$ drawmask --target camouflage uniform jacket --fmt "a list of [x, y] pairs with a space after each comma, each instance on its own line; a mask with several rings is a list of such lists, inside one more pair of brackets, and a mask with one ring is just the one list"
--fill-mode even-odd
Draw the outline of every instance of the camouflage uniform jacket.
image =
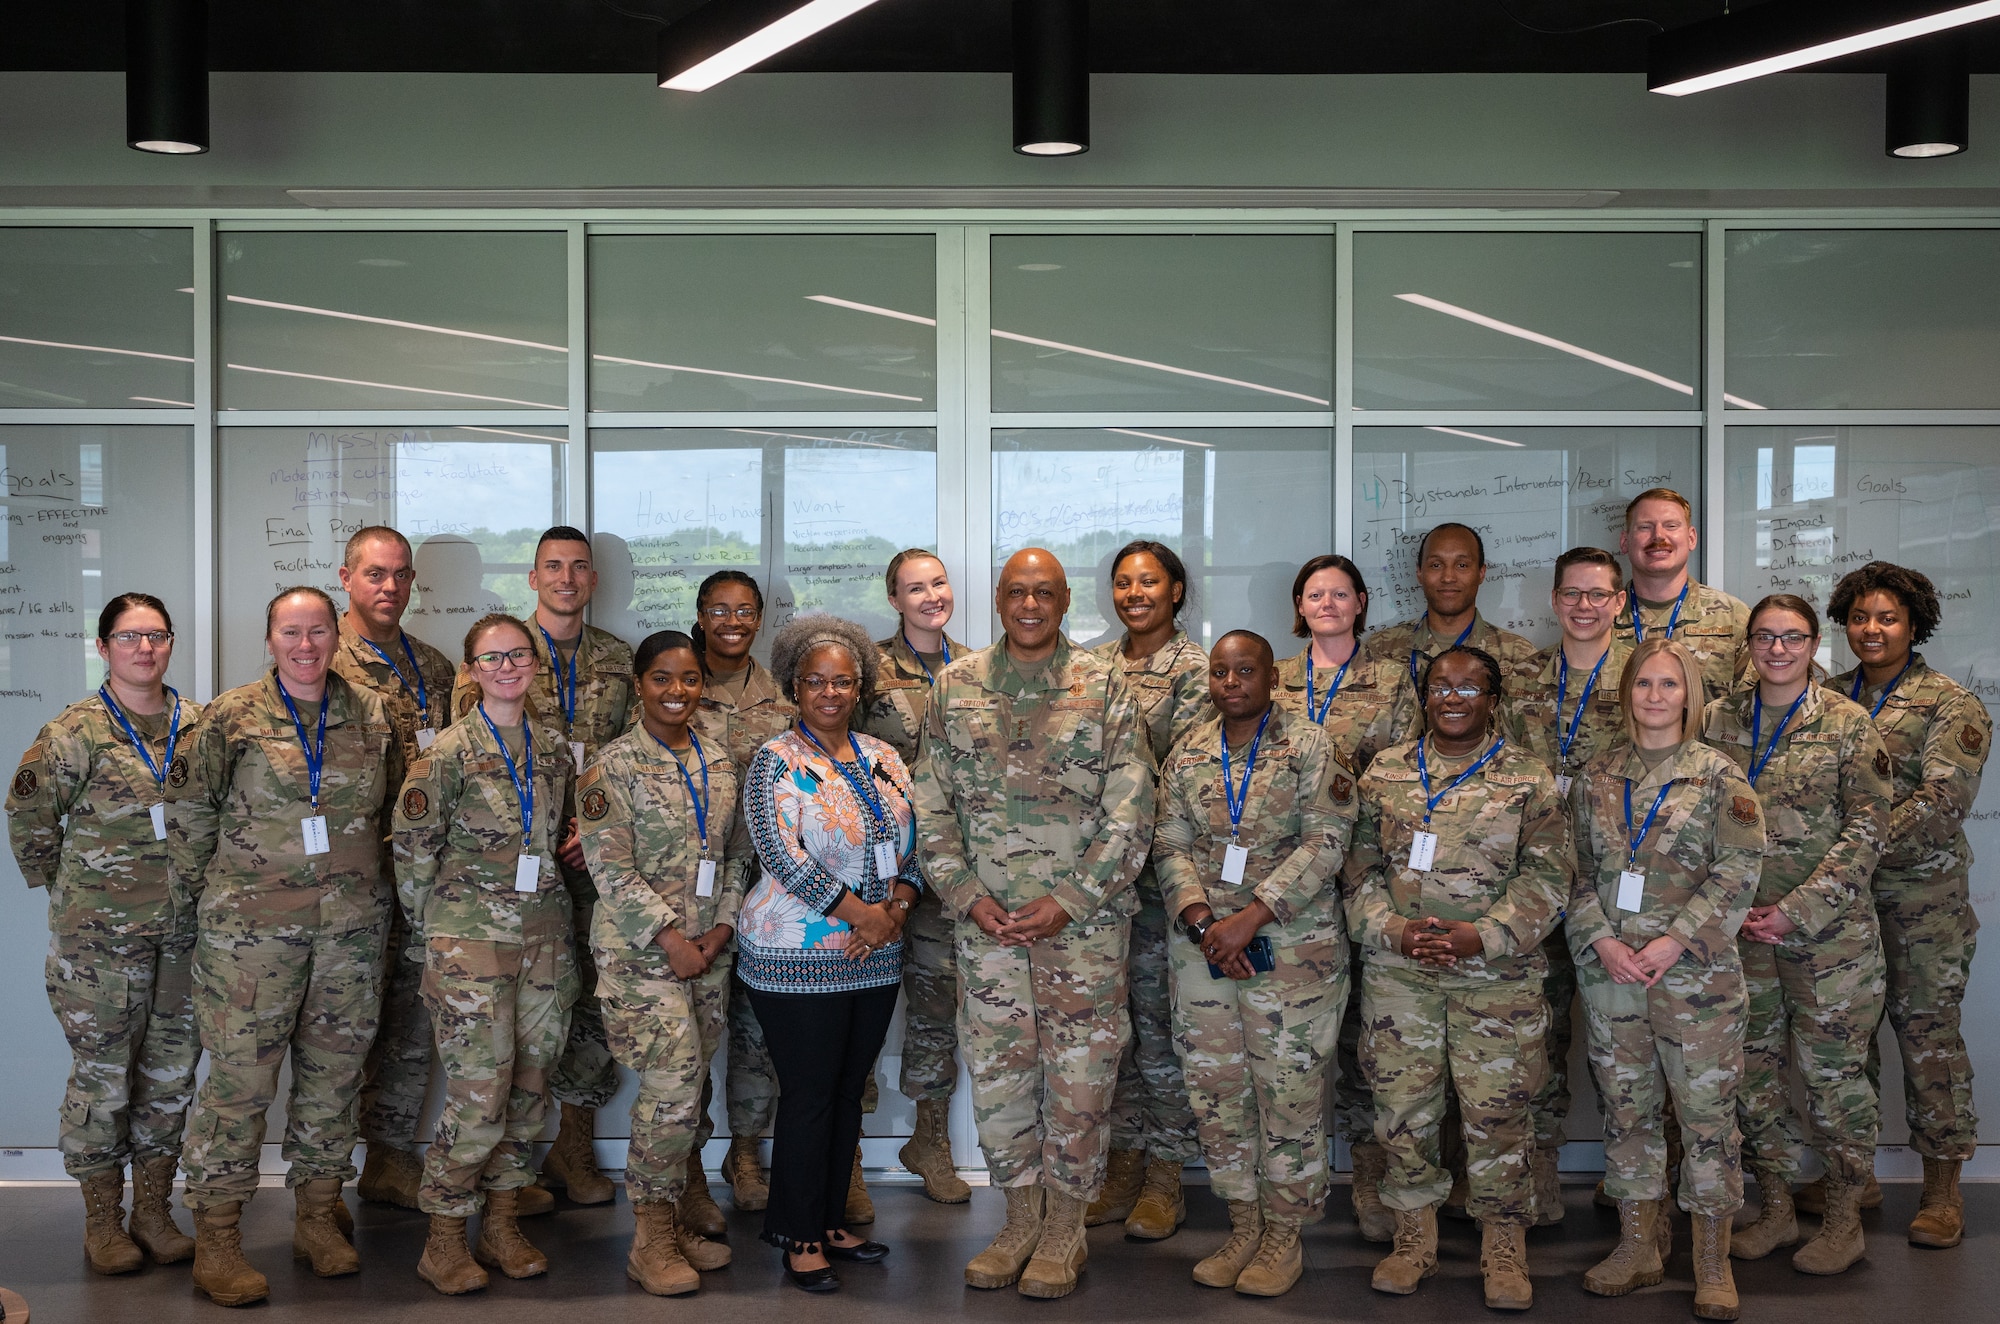
[[[899, 633], [877, 642], [880, 666], [875, 700], [866, 714], [857, 714], [855, 729], [891, 744], [907, 767], [914, 767], [934, 681], [922, 661]], [[966, 655], [966, 646], [945, 636], [945, 653], [953, 659]]]
[[[1579, 964], [1599, 960], [1591, 944], [1609, 936], [1636, 950], [1658, 937], [1671, 936], [1687, 949], [1681, 959], [1699, 967], [1740, 968], [1736, 938], [1757, 885], [1765, 842], [1760, 803], [1738, 766], [1718, 750], [1691, 739], [1650, 772], [1632, 744], [1624, 741], [1593, 756], [1570, 788], [1578, 863], [1566, 924], [1571, 951]], [[1637, 913], [1616, 908], [1620, 874], [1628, 869], [1645, 874], [1642, 904]], [[1629, 840], [1644, 824], [1662, 785], [1670, 784], [1634, 863]], [[1629, 780], [1632, 824], [1628, 832], [1624, 813]]]
[[[1417, 618], [1363, 636], [1368, 656], [1401, 665], [1415, 690], [1419, 689], [1425, 662], [1454, 644], [1455, 638], [1433, 633], [1427, 612]], [[1465, 644], [1486, 651], [1501, 664], [1504, 694], [1511, 699], [1535, 676], [1538, 664], [1538, 649], [1524, 637], [1495, 627], [1477, 612]]]
[[939, 677], [912, 786], [925, 874], [950, 912], [962, 915], [983, 894], [1010, 910], [1050, 895], [1079, 922], [1136, 912], [1133, 884], [1149, 854], [1154, 816], [1156, 772], [1142, 712], [1119, 670], [1060, 636], [1053, 656], [1025, 673], [1009, 657], [1005, 640], [955, 662]]
[[[1569, 668], [1566, 687], [1562, 683], [1563, 655], [1560, 641], [1537, 655], [1535, 673], [1506, 707], [1510, 740], [1540, 759], [1559, 777], [1573, 777], [1598, 754], [1626, 740], [1623, 712], [1619, 702], [1619, 681], [1633, 645], [1613, 638], [1565, 758], [1561, 752], [1561, 741], [1569, 731], [1592, 675], [1589, 668]], [[1558, 711], [1559, 691], [1563, 702]]]
[[[528, 725], [533, 735], [533, 821], [528, 843], [524, 846], [518, 793], [501, 746], [476, 711], [447, 731], [411, 765], [396, 806], [393, 834], [397, 891], [417, 947], [433, 936], [520, 945], [569, 932], [571, 899], [563, 883], [555, 852], [563, 834], [562, 812], [574, 774], [567, 746], [554, 724]], [[527, 894], [516, 890], [517, 859], [524, 854], [539, 856], [538, 891]], [[527, 772], [517, 760], [515, 773]]]
[[[526, 621], [537, 669], [528, 697], [527, 718], [538, 728], [548, 725], [561, 732], [563, 741], [581, 741], [585, 768], [600, 750], [630, 727], [637, 710], [632, 649], [613, 634], [586, 624], [575, 655], [575, 702], [573, 718], [566, 714], [563, 702], [569, 668], [563, 667], [561, 683], [543, 631], [532, 615]], [[472, 712], [482, 693], [468, 663], [458, 669], [451, 710], [461, 719]]]
[[[329, 700], [319, 812], [325, 816], [330, 852], [306, 856], [301, 821], [312, 813], [305, 753], [272, 672], [260, 679], [227, 692], [208, 705], [191, 749], [178, 755], [168, 777], [168, 799], [179, 806], [169, 843], [176, 869], [198, 896], [202, 928], [212, 927], [225, 916], [248, 929], [319, 921], [335, 928], [369, 925], [385, 917], [394, 883], [383, 872], [381, 846], [405, 772], [400, 744], [381, 698], [329, 672], [326, 683]], [[318, 704], [296, 701], [308, 741], [316, 738]]]
[[[453, 722], [455, 667], [442, 652], [409, 635], [403, 635], [416, 659], [418, 677], [410, 675], [410, 659], [399, 644], [385, 646], [395, 665], [388, 664], [354, 628], [346, 614], [341, 615], [339, 629], [340, 644], [331, 662], [331, 669], [353, 685], [374, 691], [381, 697], [395, 729], [406, 765], [413, 765], [420, 756], [416, 732], [427, 724], [439, 734]], [[419, 677], [428, 707], [427, 718], [419, 706], [417, 692], [411, 688]]]
[[[1368, 948], [1365, 960], [1433, 974], [1447, 986], [1477, 986], [1544, 975], [1548, 966], [1539, 944], [1559, 923], [1570, 894], [1575, 865], [1568, 814], [1547, 768], [1534, 756], [1506, 742], [1482, 770], [1438, 801], [1427, 828], [1438, 837], [1432, 869], [1419, 872], [1408, 867], [1415, 831], [1425, 830], [1425, 797], [1414, 740], [1382, 752], [1361, 779], [1359, 813], [1343, 876], [1349, 932]], [[1430, 915], [1473, 923], [1481, 935], [1484, 952], [1442, 970], [1399, 953], [1406, 924]], [[1426, 748], [1433, 791], [1441, 791], [1487, 747], [1447, 767]]]
[[[1687, 647], [1699, 661], [1709, 701], [1724, 697], [1753, 674], [1747, 647], [1750, 607], [1727, 593], [1689, 578], [1687, 599], [1681, 606], [1671, 637]], [[1660, 607], [1642, 606], [1635, 592], [1629, 596], [1627, 609], [1614, 621], [1614, 638], [1629, 645], [1638, 642], [1632, 622], [1636, 612], [1648, 638], [1664, 632], [1676, 609], [1672, 602]]]
[[[1890, 759], [1865, 710], [1830, 689], [1810, 683], [1804, 700], [1753, 785], [1759, 793], [1767, 830], [1767, 847], [1754, 904], [1775, 905], [1810, 939], [1825, 933], [1846, 914], [1864, 914], [1873, 925], [1870, 883], [1890, 821]], [[1758, 686], [1753, 682], [1707, 706], [1703, 738], [1747, 770], [1752, 762], [1753, 701]], [[1758, 756], [1762, 756], [1784, 711], [1765, 706]]]
[[[168, 798], [98, 695], [71, 705], [45, 725], [19, 765], [6, 800], [11, 847], [29, 887], [51, 887], [50, 927], [53, 933], [161, 937], [192, 934], [195, 925], [191, 899], [172, 867], [169, 842], [157, 841], [149, 807]], [[129, 714], [160, 771], [167, 772], [166, 746], [172, 706], [155, 717]], [[201, 704], [180, 700], [178, 749], [190, 748], [202, 714]]]
[[725, 724], [729, 756], [740, 780], [759, 748], [788, 730], [797, 718], [797, 706], [784, 697], [771, 672], [751, 658], [748, 675], [744, 678], [741, 703], [724, 696], [712, 679], [706, 683], [700, 704], [702, 711]]
[[[1236, 840], [1250, 852], [1241, 884], [1220, 881], [1225, 851], [1231, 840], [1231, 824], [1223, 780], [1221, 717], [1200, 724], [1171, 752], [1161, 776], [1153, 850], [1169, 917], [1178, 917], [1188, 906], [1206, 902], [1217, 915], [1227, 916], [1260, 899], [1296, 941], [1324, 940], [1344, 932], [1336, 878], [1354, 825], [1356, 784], [1353, 774], [1333, 757], [1327, 735], [1307, 718], [1274, 706], [1260, 744]], [[1246, 747], [1231, 750], [1231, 773], [1241, 782]]]
[[[708, 762], [707, 857], [717, 864], [712, 896], [698, 896], [699, 865], [704, 856], [693, 802], [677, 759], [642, 725], [613, 741], [578, 784], [579, 821], [587, 865], [600, 893], [590, 941], [608, 963], [621, 953], [647, 948], [662, 929], [673, 926], [691, 941], [718, 925], [734, 926], [756, 856], [740, 812], [740, 778], [728, 751], [725, 723], [702, 724], [694, 733]], [[687, 772], [698, 789], [702, 779], [700, 757], [688, 755]]]
[[[1406, 665], [1367, 654], [1365, 641], [1349, 666], [1321, 724], [1330, 740], [1334, 759], [1358, 773], [1364, 772], [1380, 750], [1414, 737], [1422, 728], [1422, 712]], [[1278, 663], [1277, 703], [1288, 711], [1311, 717], [1306, 682], [1307, 651]], [[1339, 669], [1314, 668], [1312, 704], [1325, 703], [1327, 689]]]
[[[1962, 826], [1977, 797], [1993, 728], [1985, 705], [1955, 680], [1929, 667], [1918, 653], [1884, 703], [1880, 689], [1863, 686], [1856, 701], [1874, 714], [1873, 722], [1888, 752], [1891, 764], [1892, 810], [1879, 871], [1904, 883], [1964, 873], [1973, 857]], [[1858, 668], [1834, 678], [1828, 686], [1843, 695], [1853, 695]]]
[[1145, 658], [1129, 659], [1123, 651], [1125, 635], [1089, 650], [1121, 672], [1144, 715], [1154, 762], [1162, 767], [1170, 751], [1200, 723], [1216, 716], [1209, 701], [1207, 683], [1208, 658], [1206, 652], [1177, 628], [1171, 639]]

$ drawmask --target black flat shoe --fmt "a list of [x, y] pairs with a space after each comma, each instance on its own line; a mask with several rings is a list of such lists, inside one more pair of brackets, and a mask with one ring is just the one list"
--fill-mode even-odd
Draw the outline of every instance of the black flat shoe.
[[830, 1241], [823, 1243], [824, 1252], [830, 1260], [835, 1260], [860, 1263], [878, 1263], [890, 1253], [890, 1246], [871, 1240], [865, 1240], [856, 1245], [842, 1246]]
[[799, 1270], [792, 1267], [790, 1254], [786, 1253], [783, 1260], [786, 1276], [801, 1290], [812, 1293], [825, 1293], [839, 1290], [841, 1283], [836, 1271], [831, 1267], [806, 1270]]

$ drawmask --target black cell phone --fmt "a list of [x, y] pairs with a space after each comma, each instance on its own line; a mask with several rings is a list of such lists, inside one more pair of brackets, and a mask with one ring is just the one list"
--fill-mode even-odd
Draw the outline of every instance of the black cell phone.
[[[1254, 972], [1269, 973], [1275, 969], [1274, 951], [1269, 936], [1261, 934], [1251, 940], [1244, 948], [1244, 953]], [[1212, 978], [1223, 979], [1228, 977], [1222, 969], [1210, 962], [1208, 968]]]

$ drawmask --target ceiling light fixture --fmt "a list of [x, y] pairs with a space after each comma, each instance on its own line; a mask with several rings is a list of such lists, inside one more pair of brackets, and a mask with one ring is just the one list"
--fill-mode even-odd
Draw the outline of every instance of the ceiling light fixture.
[[154, 154], [200, 154], [209, 150], [209, 123], [207, 45], [207, 0], [126, 0], [126, 64], [127, 138], [129, 147]]
[[1951, 0], [1769, 0], [1765, 3], [1653, 36], [1648, 47], [1648, 90], [1672, 96], [1688, 95], [1826, 61], [2000, 16], [2000, 0], [1956, 3]]
[[1952, 32], [1909, 44], [1892, 53], [1886, 81], [1886, 153], [1900, 158], [1932, 158], [1965, 152], [1969, 144], [1969, 63], [1967, 41], [1963, 32]]
[[796, 0], [713, 0], [661, 32], [657, 47], [659, 87], [692, 92], [705, 91], [869, 6], [875, 0], [809, 0], [802, 5]]
[[1013, 57], [1013, 140], [1016, 153], [1038, 156], [1070, 156], [1085, 153], [1089, 147], [1088, 0], [1014, 0], [1012, 15]]
[[1499, 438], [1495, 436], [1443, 426], [1431, 425], [1425, 430], [1456, 436], [1479, 440], [1506, 447], [1525, 448], [1526, 443]]
[[1164, 441], [1175, 444], [1211, 450], [1215, 448], [1213, 443], [1204, 442], [1145, 431], [1115, 427], [1103, 429], [1108, 432], [1152, 440]]

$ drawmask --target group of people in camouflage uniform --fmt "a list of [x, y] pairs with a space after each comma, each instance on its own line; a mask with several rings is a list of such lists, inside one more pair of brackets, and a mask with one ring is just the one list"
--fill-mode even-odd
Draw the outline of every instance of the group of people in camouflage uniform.
[[[1365, 1238], [1390, 1244], [1373, 1286], [1408, 1294], [1437, 1269], [1439, 1212], [1477, 1220], [1486, 1305], [1530, 1306], [1526, 1229], [1563, 1218], [1556, 1160], [1570, 1103], [1569, 1057], [1579, 1003], [1621, 1237], [1584, 1286], [1616, 1296], [1662, 1280], [1677, 1208], [1691, 1217], [1698, 1316], [1737, 1317], [1729, 1263], [1799, 1242], [1798, 1211], [1822, 1216], [1794, 1267], [1835, 1274], [1859, 1260], [1879, 1116], [1876, 1030], [1886, 1013], [1902, 1056], [1908, 1121], [1927, 1176], [1912, 1243], [1948, 1248], [1963, 1234], [1957, 1176], [1977, 1134], [1959, 1015], [1975, 940], [1964, 829], [1991, 736], [1984, 705], [1914, 652], [1939, 625], [1938, 593], [1922, 574], [1878, 561], [1840, 580], [1828, 608], [1859, 664], [1828, 677], [1814, 605], [1776, 594], [1751, 607], [1688, 577], [1696, 536], [1685, 499], [1659, 488], [1631, 501], [1619, 551], [1576, 547], [1557, 560], [1552, 603], [1563, 637], [1542, 651], [1479, 614], [1486, 556], [1476, 529], [1441, 524], [1419, 544], [1420, 617], [1371, 633], [1361, 570], [1336, 554], [1309, 560], [1293, 583], [1295, 657], [1240, 629], [1205, 651], [1178, 626], [1189, 579], [1171, 548], [1137, 541], [1114, 556], [1107, 588], [1123, 632], [1088, 650], [1062, 633], [1071, 593], [1062, 565], [1041, 548], [1015, 553], [995, 584], [1001, 641], [970, 651], [946, 635], [955, 604], [942, 562], [914, 548], [889, 564], [885, 588], [898, 617], [852, 720], [908, 764], [923, 888], [905, 923], [903, 1090], [919, 1108], [902, 1160], [940, 1203], [970, 1197], [951, 1156], [946, 1115], [962, 1054], [987, 1170], [1007, 1201], [1004, 1228], [965, 1268], [968, 1285], [1059, 1298], [1075, 1288], [1093, 1224], [1162, 1240], [1186, 1218], [1181, 1171], [1199, 1157], [1230, 1213], [1230, 1237], [1193, 1267], [1197, 1283], [1275, 1297], [1302, 1276], [1301, 1234], [1327, 1199], [1331, 1118], [1353, 1149], [1352, 1205]], [[732, 957], [736, 913], [759, 862], [741, 819], [742, 772], [799, 714], [751, 653], [765, 605], [752, 577], [725, 570], [700, 586], [696, 628], [627, 645], [582, 621], [596, 580], [583, 533], [552, 528], [536, 549], [533, 614], [474, 623], [457, 667], [400, 629], [412, 582], [408, 541], [376, 526], [347, 545], [345, 614], [316, 589], [281, 592], [267, 613], [272, 672], [199, 708], [163, 685], [173, 635], [164, 604], [128, 593], [99, 622], [106, 687], [48, 724], [14, 776], [7, 810], [23, 874], [51, 890], [50, 998], [75, 1051], [60, 1144], [86, 1195], [86, 1253], [101, 1273], [194, 1257], [196, 1284], [223, 1305], [266, 1297], [238, 1234], [283, 1061], [293, 1064], [284, 1149], [297, 1202], [294, 1250], [324, 1276], [359, 1269], [341, 1189], [366, 1138], [360, 1193], [432, 1216], [419, 1274], [449, 1295], [548, 1269], [517, 1220], [553, 1208], [547, 1184], [586, 1204], [612, 1198], [592, 1143], [622, 1063], [640, 1078], [625, 1176], [636, 1219], [629, 1274], [650, 1292], [681, 1294], [730, 1260], [699, 1154], [710, 1133], [708, 1060], [727, 1042], [728, 1181], [739, 1209], [767, 1199], [758, 1149], [778, 1088]], [[416, 1137], [434, 1050], [443, 1067], [444, 1110], [426, 1153]], [[849, 1225], [873, 1218], [857, 1152], [845, 1208]], [[168, 1197], [181, 1167], [197, 1237], [175, 1227]], [[537, 1182], [531, 1155], [554, 1099], [561, 1121]], [[1733, 1229], [1747, 1169], [1761, 1192], [1756, 1218]], [[1808, 1143], [1826, 1176], [1794, 1191]]]

